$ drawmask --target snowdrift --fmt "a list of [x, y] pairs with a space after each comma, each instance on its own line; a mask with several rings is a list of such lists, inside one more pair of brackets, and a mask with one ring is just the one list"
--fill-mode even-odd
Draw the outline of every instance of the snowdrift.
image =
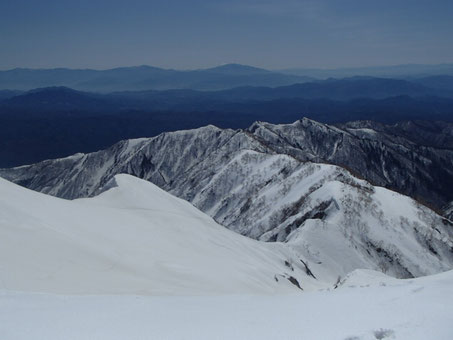
[[299, 292], [296, 282], [304, 280], [308, 288], [312, 279], [306, 275], [302, 263], [290, 269], [287, 264], [296, 261], [293, 253], [282, 244], [267, 244], [244, 237], [226, 229], [195, 208], [189, 203], [174, 197], [150, 183], [128, 175], [117, 175], [107, 191], [94, 198], [69, 201], [37, 193], [0, 179], [0, 288], [9, 290], [77, 294], [122, 294], [171, 295]]

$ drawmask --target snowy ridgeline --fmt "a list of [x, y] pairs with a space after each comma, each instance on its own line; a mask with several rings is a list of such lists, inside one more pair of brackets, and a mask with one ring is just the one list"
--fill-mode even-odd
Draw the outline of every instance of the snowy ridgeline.
[[175, 297], [116, 295], [69, 296], [15, 292], [0, 292], [0, 333], [3, 340], [40, 340], [63, 339], [70, 340], [107, 339], [111, 340], [122, 339], [185, 339], [210, 340], [214, 339], [255, 340], [275, 339], [284, 340], [302, 339], [319, 340], [379, 340], [383, 339], [414, 340], [451, 340], [453, 336], [453, 271], [428, 277], [406, 280], [396, 280], [375, 272], [356, 271], [336, 289], [307, 292], [295, 295], [254, 295]]
[[377, 182], [399, 184], [403, 187], [429, 191], [432, 182], [441, 183], [433, 177], [434, 156], [440, 163], [436, 167], [449, 176], [450, 167], [445, 166], [453, 157], [450, 151], [413, 147], [413, 143], [380, 132], [370, 133], [371, 126], [342, 129], [304, 119], [293, 124], [279, 125], [256, 123], [246, 131], [222, 130], [212, 126], [191, 130], [168, 133], [152, 138], [145, 138], [120, 142], [109, 149], [89, 154], [78, 154], [70, 157], [17, 168], [0, 170], [0, 175], [16, 183], [41, 192], [64, 198], [89, 197], [103, 191], [116, 174], [128, 173], [151, 182], [176, 196], [186, 200], [224, 226], [243, 235], [259, 240], [285, 242], [298, 256], [286, 266], [291, 271], [301, 266], [316, 279], [333, 283], [354, 269], [363, 268], [378, 270], [397, 277], [406, 278], [437, 273], [453, 267], [452, 237], [452, 222], [413, 200], [354, 177], [350, 172], [339, 166], [304, 162], [309, 160], [348, 164], [360, 174]]
[[[294, 186], [298, 193], [308, 191], [319, 216], [306, 215], [304, 209], [305, 199], [299, 206], [299, 210], [282, 229], [288, 230], [286, 242], [261, 242], [242, 236], [219, 225], [211, 218], [187, 202], [171, 195], [149, 182], [127, 175], [117, 175], [97, 197], [69, 201], [38, 193], [0, 179], [0, 234], [0, 283], [4, 289], [61, 293], [96, 294], [123, 293], [157, 295], [264, 293], [304, 291], [333, 286], [355, 268], [378, 270], [397, 277], [410, 277], [438, 273], [453, 268], [451, 224], [445, 224], [443, 219], [407, 198], [385, 189], [372, 187], [362, 180], [348, 184], [331, 179], [315, 189]], [[276, 194], [271, 187], [263, 193], [271, 197]], [[321, 174], [325, 175], [323, 171], [316, 171], [306, 178]], [[336, 177], [336, 167], [329, 166]], [[292, 230], [296, 220], [300, 227]]]
[[[404, 269], [416, 274], [435, 273], [452, 268], [451, 247], [451, 226], [438, 216], [405, 197], [385, 189], [373, 187], [363, 181], [340, 181], [333, 166], [333, 173], [318, 188], [308, 190], [313, 201], [325, 207], [317, 210], [323, 216], [310, 216], [303, 221], [303, 227], [292, 230], [286, 237], [286, 243], [257, 241], [240, 235], [223, 227], [189, 203], [169, 194], [150, 183], [128, 175], [116, 175], [98, 196], [70, 201], [36, 193], [0, 178], [0, 334], [2, 339], [155, 339], [339, 339], [343, 340], [390, 339], [424, 339], [451, 340], [453, 336], [453, 271], [415, 279], [396, 279], [375, 271], [356, 268], [377, 269], [396, 276], [408, 275]], [[264, 193], [272, 197], [273, 189], [267, 188]], [[361, 248], [362, 242], [369, 242], [369, 248]], [[357, 209], [362, 219], [356, 220]]]
[[305, 267], [292, 249], [282, 244], [263, 243], [240, 235], [221, 226], [187, 202], [174, 197], [148, 182], [126, 175], [118, 175], [107, 191], [94, 198], [69, 201], [37, 193], [0, 179], [0, 284], [3, 289], [12, 290], [57, 293], [79, 294], [210, 295], [214, 294], [265, 293], [287, 293], [300, 291], [299, 282], [307, 289], [317, 286], [316, 280], [306, 274]]
[[[181, 176], [173, 181], [171, 193], [188, 200], [194, 205], [224, 226], [243, 235], [264, 241], [283, 241], [297, 256], [292, 260], [288, 258], [287, 272], [301, 267], [318, 280], [324, 280], [332, 284], [354, 269], [364, 268], [382, 271], [390, 275], [402, 278], [416, 277], [445, 271], [453, 267], [452, 237], [453, 233], [452, 223], [424, 206], [409, 198], [358, 179], [341, 167], [326, 164], [302, 163], [287, 155], [272, 154], [244, 149], [227, 155], [213, 152], [205, 162], [193, 163], [189, 168], [184, 157], [170, 160], [190, 169], [188, 177]], [[53, 188], [90, 188], [96, 193], [105, 189], [117, 169], [112, 163], [123, 162], [133, 168], [134, 162], [127, 161], [132, 157], [130, 151], [144, 140], [123, 144], [121, 153], [114, 157], [106, 157], [106, 165], [93, 172], [88, 171], [91, 167], [89, 160], [71, 168], [68, 165], [66, 177], [60, 178], [49, 173], [50, 182], [44, 187]], [[167, 174], [172, 171], [161, 164], [161, 169]], [[158, 174], [154, 181], [162, 180], [162, 174]], [[244, 143], [242, 137], [237, 141], [233, 143]], [[72, 162], [72, 158], [61, 162]], [[142, 203], [133, 201], [132, 205]]]
[[[290, 156], [295, 163], [310, 162], [334, 164], [345, 167], [371, 183], [389, 188], [424, 201], [440, 210], [453, 199], [453, 193], [449, 188], [453, 182], [453, 151], [440, 142], [431, 147], [424, 146], [431, 141], [442, 140], [451, 134], [447, 131], [436, 133], [436, 129], [418, 129], [416, 124], [410, 124], [402, 130], [394, 126], [386, 126], [371, 122], [354, 122], [339, 126], [323, 124], [305, 118], [292, 124], [276, 125], [258, 121], [246, 130], [219, 129], [211, 125], [197, 129], [164, 133], [155, 137], [122, 141], [105, 150], [86, 154], [78, 154], [62, 159], [44, 161], [36, 164], [9, 169], [0, 169], [0, 176], [32, 189], [59, 197], [70, 199], [91, 196], [116, 174], [127, 173], [150, 181], [167, 191], [190, 201], [216, 173], [224, 167], [244, 149], [272, 155], [278, 154]], [[286, 169], [284, 174], [289, 175], [292, 169]], [[426, 137], [426, 131], [432, 132]]]

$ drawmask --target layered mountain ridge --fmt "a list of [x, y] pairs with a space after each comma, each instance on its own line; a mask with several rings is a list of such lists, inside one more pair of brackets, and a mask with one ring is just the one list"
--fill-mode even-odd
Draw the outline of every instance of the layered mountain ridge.
[[[371, 120], [389, 124], [410, 120], [423, 120], [451, 122], [453, 117], [451, 92], [448, 88], [443, 92], [403, 80], [355, 77], [348, 79], [334, 79], [274, 88], [246, 86], [220, 91], [198, 91], [187, 89], [132, 91], [126, 91], [104, 94], [78, 91], [64, 87], [47, 87], [22, 93], [15, 91], [0, 91], [0, 167], [11, 167], [34, 163], [47, 159], [65, 157], [77, 152], [92, 152], [104, 148], [125, 139], [157, 135], [164, 132], [196, 128], [211, 124], [224, 128], [247, 129], [254, 121], [264, 121], [272, 123], [291, 123], [303, 116], [326, 123], [336, 123], [360, 120]], [[411, 127], [423, 136], [435, 135], [428, 124]], [[434, 141], [441, 147], [452, 148], [451, 133], [443, 145], [441, 136], [434, 136]], [[392, 130], [405, 136], [411, 129], [403, 131], [388, 126], [386, 130]], [[431, 138], [421, 138], [430, 145]], [[453, 123], [444, 123], [450, 130]]]
[[[388, 126], [368, 121], [355, 122], [337, 126], [323, 124], [305, 118], [292, 124], [276, 125], [258, 121], [249, 128], [244, 130], [221, 129], [211, 126], [196, 129], [165, 133], [155, 137], [122, 141], [105, 150], [87, 154], [80, 154], [66, 158], [45, 161], [32, 165], [0, 170], [0, 176], [35, 190], [68, 199], [93, 195], [114, 174], [125, 172], [151, 181], [166, 190], [189, 190], [183, 197], [190, 200], [197, 191], [191, 187], [203, 182], [197, 179], [202, 172], [206, 178], [210, 178], [230, 160], [233, 154], [242, 150], [249, 150], [272, 155], [285, 155], [297, 162], [310, 162], [334, 164], [346, 168], [374, 185], [384, 186], [425, 202], [439, 210], [453, 200], [453, 150], [439, 146], [449, 142], [449, 132], [437, 133], [443, 141], [437, 144], [430, 134], [423, 138], [417, 131], [404, 133], [404, 126]], [[432, 146], [420, 144], [427, 140], [431, 141]]]

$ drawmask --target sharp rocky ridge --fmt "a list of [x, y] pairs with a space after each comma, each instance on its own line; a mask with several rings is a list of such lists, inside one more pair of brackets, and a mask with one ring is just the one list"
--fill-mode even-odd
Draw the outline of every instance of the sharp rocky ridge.
[[[304, 261], [308, 273], [325, 277], [345, 274], [357, 268], [368, 268], [382, 271], [398, 277], [413, 277], [447, 270], [453, 267], [453, 225], [451, 221], [412, 199], [396, 192], [374, 185], [385, 186], [440, 207], [452, 200], [452, 193], [444, 185], [453, 179], [453, 150], [417, 144], [408, 138], [388, 132], [380, 125], [375, 127], [369, 122], [359, 122], [338, 126], [325, 125], [308, 119], [303, 119], [292, 124], [279, 125], [257, 122], [245, 130], [221, 129], [211, 126], [190, 130], [165, 133], [155, 137], [122, 141], [108, 149], [88, 154], [78, 154], [65, 158], [45, 161], [32, 165], [0, 170], [0, 176], [31, 189], [59, 197], [70, 199], [93, 196], [102, 191], [115, 175], [125, 173], [150, 181], [167, 191], [190, 202], [224, 226], [241, 234], [264, 241], [282, 241], [293, 247]], [[441, 176], [443, 185], [437, 183]], [[360, 175], [361, 179], [351, 173]]]
[[[372, 184], [386, 187], [421, 201], [439, 210], [453, 201], [453, 144], [451, 131], [427, 134], [434, 126], [421, 127], [411, 122], [390, 126], [368, 121], [353, 122], [337, 126], [322, 124], [305, 118], [292, 124], [275, 125], [258, 121], [246, 130], [221, 129], [211, 126], [190, 130], [164, 133], [156, 137], [122, 141], [105, 150], [88, 154], [79, 154], [61, 159], [44, 161], [36, 164], [8, 169], [0, 169], [0, 176], [32, 189], [67, 199], [91, 196], [116, 173], [125, 172], [151, 181], [168, 191], [181, 189], [180, 184], [190, 189], [192, 183], [196, 183], [198, 175], [193, 170], [203, 168], [206, 176], [208, 171], [215, 172], [231, 159], [232, 155], [243, 150], [249, 150], [267, 154], [287, 155], [296, 162], [312, 162], [338, 165], [347, 169], [357, 177], [363, 178]], [[438, 143], [433, 142], [439, 135], [444, 140]], [[429, 140], [433, 145], [427, 146]]]

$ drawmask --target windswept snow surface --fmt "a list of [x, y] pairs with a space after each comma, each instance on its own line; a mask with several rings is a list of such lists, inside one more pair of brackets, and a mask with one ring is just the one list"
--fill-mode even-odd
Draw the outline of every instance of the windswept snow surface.
[[336, 289], [281, 295], [248, 295], [181, 297], [139, 296], [133, 295], [71, 296], [9, 292], [0, 292], [0, 332], [2, 340], [43, 340], [64, 339], [68, 340], [101, 339], [187, 339], [208, 340], [217, 339], [252, 340], [256, 339], [362, 340], [392, 339], [405, 340], [453, 340], [453, 271], [428, 277], [406, 280], [398, 280], [373, 271], [355, 271]]
[[[307, 275], [304, 267], [291, 250], [282, 244], [270, 244], [243, 237], [221, 226], [187, 202], [174, 197], [150, 183], [128, 175], [118, 175], [110, 185], [110, 189], [94, 198], [69, 201], [37, 193], [0, 179], [0, 289], [70, 294], [117, 294], [180, 295], [258, 293], [288, 293], [301, 291], [288, 280], [293, 277], [307, 288], [314, 287], [315, 280]], [[291, 270], [285, 263], [294, 263]]]

